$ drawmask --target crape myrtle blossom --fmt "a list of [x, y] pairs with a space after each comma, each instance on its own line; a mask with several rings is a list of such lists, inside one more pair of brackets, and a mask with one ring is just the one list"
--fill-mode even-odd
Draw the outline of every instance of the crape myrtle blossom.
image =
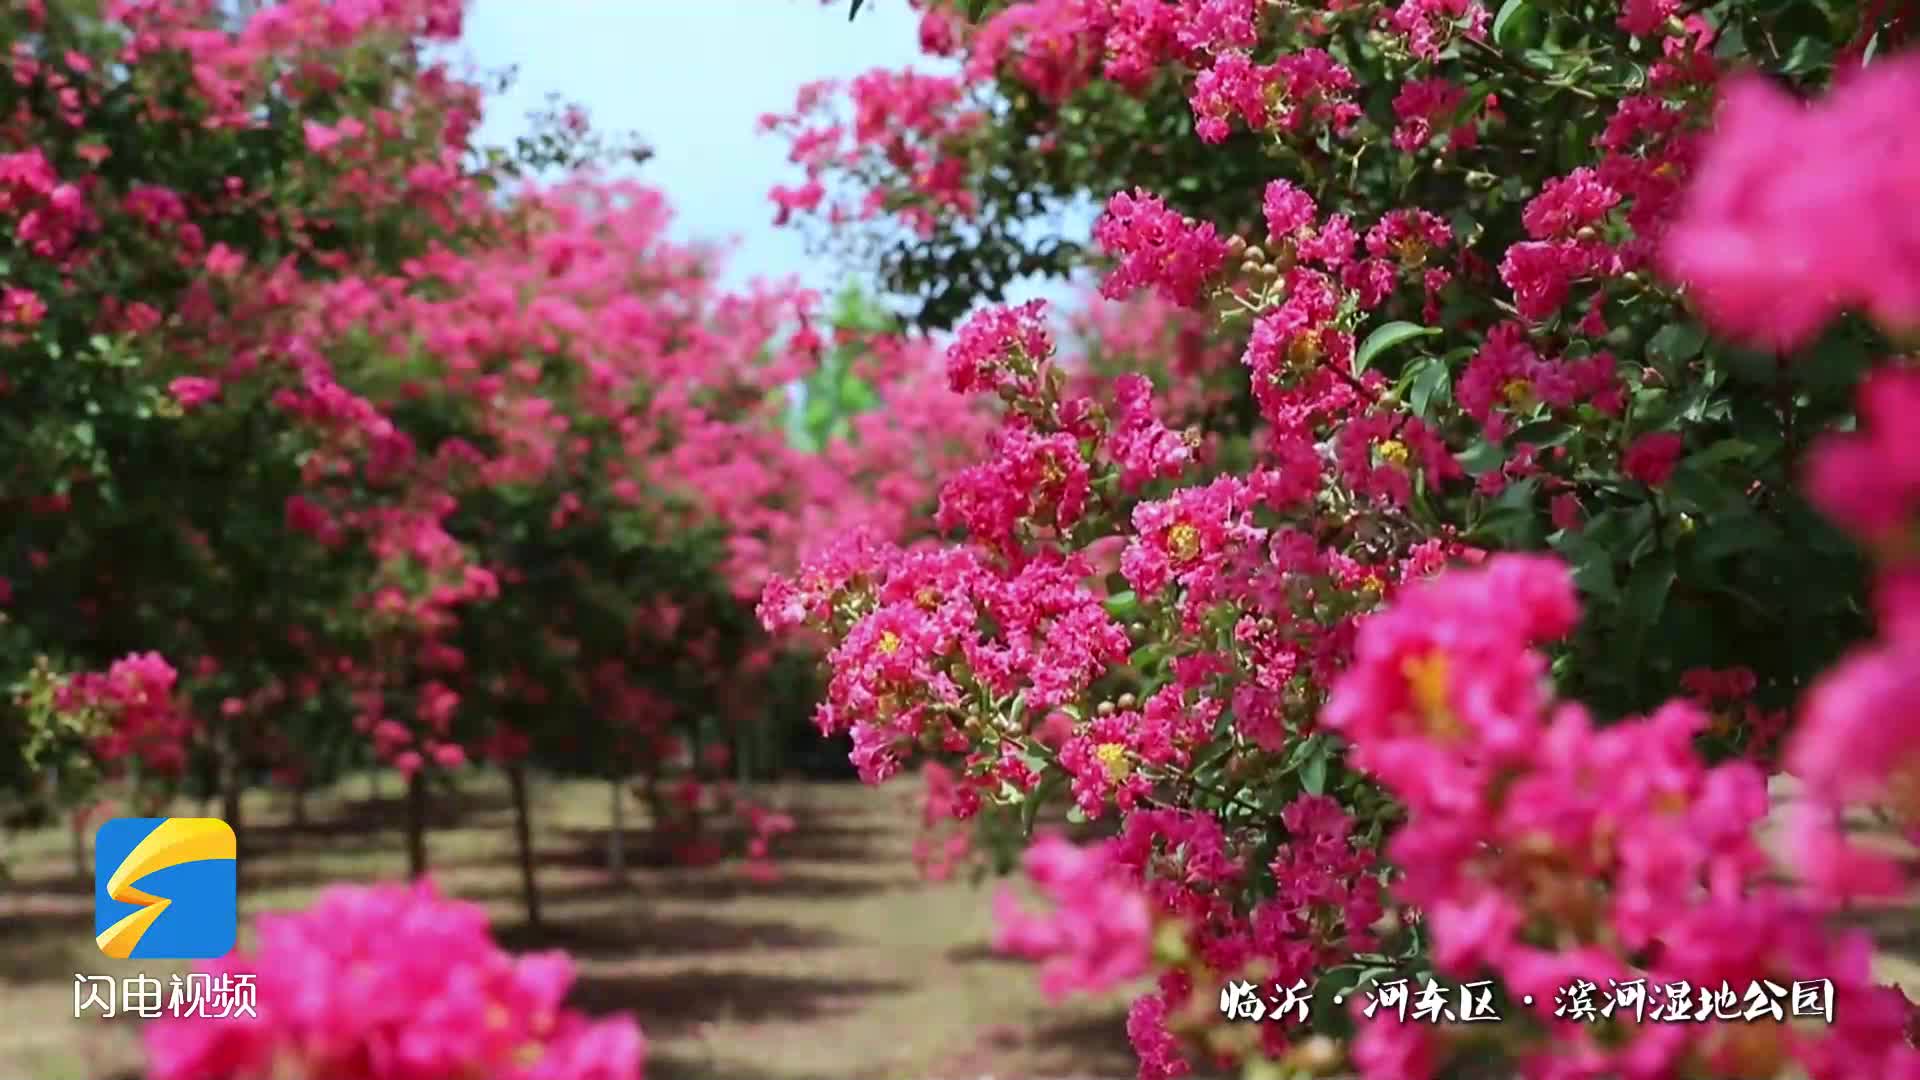
[[[1806, 341], [1840, 310], [1860, 311], [1894, 332], [1920, 328], [1920, 224], [1909, 211], [1920, 188], [1920, 137], [1908, 119], [1920, 96], [1920, 56], [1895, 56], [1851, 74], [1815, 102], [1803, 102], [1758, 75], [1746, 75], [1726, 84], [1692, 184], [1662, 247], [1663, 267], [1689, 288], [1714, 326], [1731, 335], [1786, 348]], [[1773, 150], [1785, 143], [1804, 151], [1784, 161]]]
[[482, 907], [444, 898], [430, 882], [412, 885], [332, 886], [304, 911], [261, 916], [257, 947], [201, 966], [204, 974], [250, 973], [256, 980], [257, 1016], [231, 1019], [163, 1019], [145, 1027], [150, 1067], [157, 1080], [241, 1080], [270, 1074], [319, 1080], [442, 1080], [479, 1074], [509, 1080], [641, 1080], [646, 1041], [631, 1017], [588, 1018], [563, 1005], [575, 972], [564, 952], [510, 955], [493, 942]]
[[1796, 823], [1797, 853], [1804, 872], [1839, 895], [1885, 896], [1901, 893], [1913, 874], [1884, 852], [1865, 849], [1843, 834], [1842, 812], [1861, 805], [1882, 808], [1909, 840], [1920, 840], [1920, 728], [1915, 725], [1920, 698], [1920, 510], [1920, 445], [1910, 421], [1920, 400], [1920, 378], [1911, 367], [1888, 366], [1870, 374], [1860, 387], [1859, 426], [1854, 432], [1827, 435], [1809, 457], [1807, 472], [1810, 498], [1840, 526], [1856, 536], [1878, 560], [1874, 596], [1880, 639], [1855, 650], [1822, 676], [1804, 699], [1798, 725], [1786, 749], [1786, 767], [1806, 785], [1810, 799]]
[[[762, 599], [761, 616], [773, 629], [812, 624], [831, 635], [829, 691], [818, 715], [823, 731], [852, 733], [855, 763], [869, 782], [894, 776], [914, 753], [963, 758], [956, 773], [939, 773], [940, 802], [966, 818], [1009, 791], [1031, 793], [1044, 767], [1059, 770], [1080, 813], [1091, 819], [1120, 812], [1137, 881], [1165, 910], [1183, 912], [1181, 937], [1217, 971], [1288, 971], [1300, 975], [1367, 940], [1382, 909], [1377, 878], [1347, 816], [1330, 800], [1308, 800], [1284, 816], [1298, 836], [1262, 870], [1283, 882], [1282, 900], [1245, 909], [1201, 890], [1239, 885], [1247, 836], [1222, 832], [1208, 816], [1169, 818], [1150, 810], [1160, 785], [1194, 767], [1231, 704], [1249, 739], [1276, 746], [1287, 725], [1310, 721], [1311, 681], [1342, 667], [1352, 640], [1353, 618], [1466, 550], [1444, 539], [1415, 545], [1405, 559], [1363, 560], [1319, 549], [1304, 533], [1255, 524], [1255, 516], [1303, 514], [1341, 474], [1324, 466], [1313, 442], [1332, 419], [1303, 411], [1293, 430], [1266, 443], [1267, 462], [1250, 474], [1176, 486], [1166, 498], [1152, 498], [1143, 481], [1181, 480], [1188, 445], [1153, 422], [1149, 382], [1136, 378], [1111, 384], [1118, 408], [1070, 394], [1044, 375], [1058, 360], [1030, 310], [985, 313], [958, 335], [949, 353], [962, 388], [991, 394], [1004, 383], [975, 373], [1012, 372], [1023, 381], [992, 456], [947, 489], [949, 520], [971, 536], [968, 544], [903, 549], [851, 536], [789, 578], [776, 578]], [[1228, 649], [1179, 658], [1171, 681], [1145, 698], [1089, 699], [1094, 678], [1127, 660], [1141, 626], [1119, 620], [1164, 605], [1179, 626], [1195, 630], [1238, 609]], [[1115, 570], [1132, 592], [1103, 599], [1080, 535], [1057, 516], [1060, 492], [1090, 492], [1078, 520], [1122, 528]], [[1011, 491], [979, 483], [983, 468], [1030, 479]], [[1191, 1008], [1190, 985], [1165, 1000], [1167, 1010]], [[1164, 464], [1136, 464], [1136, 445], [1163, 456]], [[999, 732], [986, 746], [975, 742], [984, 722]], [[1330, 914], [1299, 921], [1300, 903]]]
[[1071, 993], [1099, 993], [1138, 979], [1147, 974], [1153, 927], [1152, 913], [1145, 896], [1118, 865], [1114, 843], [1078, 848], [1055, 833], [1039, 837], [1022, 856], [1026, 876], [1057, 908], [1043, 917], [1022, 910], [1017, 896], [1004, 885], [994, 898], [995, 921], [994, 948], [1041, 962], [1042, 990], [1056, 1001]]
[[[1388, 846], [1403, 875], [1393, 893], [1425, 911], [1440, 969], [1461, 976], [1491, 969], [1513, 993], [1534, 995], [1532, 1017], [1554, 1040], [1528, 1055], [1539, 1069], [1576, 1067], [1661, 1076], [1685, 1062], [1767, 1064], [1762, 1074], [1796, 1060], [1813, 1076], [1920, 1075], [1920, 1054], [1904, 1038], [1905, 1002], [1896, 990], [1875, 986], [1867, 962], [1871, 944], [1858, 932], [1831, 930], [1819, 901], [1769, 884], [1771, 864], [1754, 831], [1768, 807], [1763, 774], [1745, 761], [1709, 766], [1691, 744], [1707, 718], [1691, 705], [1674, 702], [1645, 717], [1598, 729], [1579, 705], [1552, 701], [1538, 647], [1569, 632], [1577, 613], [1570, 574], [1553, 558], [1503, 554], [1405, 593], [1400, 602], [1360, 627], [1353, 668], [1336, 682], [1323, 720], [1353, 741], [1356, 762], [1408, 801], [1409, 819]], [[1591, 980], [1642, 978], [1655, 985], [1832, 978], [1862, 1010], [1827, 1029], [1772, 1028], [1765, 1038], [1710, 1030], [1679, 1040], [1655, 1025], [1632, 1028], [1617, 1045], [1597, 1041], [1591, 1028], [1556, 1017], [1554, 993], [1575, 975]], [[1412, 1045], [1390, 1053], [1371, 1030], [1360, 1061], [1369, 1078], [1397, 1076]], [[1439, 1060], [1445, 1037], [1416, 1049]], [[1537, 939], [1534, 927], [1557, 927], [1558, 940]]]

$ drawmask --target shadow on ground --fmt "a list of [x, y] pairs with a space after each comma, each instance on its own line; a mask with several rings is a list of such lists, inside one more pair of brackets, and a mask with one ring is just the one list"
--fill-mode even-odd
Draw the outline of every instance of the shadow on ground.
[[1126, 1012], [1118, 1008], [1025, 1025], [1009, 1023], [991, 1026], [978, 1032], [972, 1046], [941, 1063], [929, 1076], [944, 1078], [966, 1078], [1001, 1075], [998, 1071], [1009, 1059], [1022, 1063], [1023, 1075], [1050, 1077], [1128, 1077], [1137, 1073], [1138, 1061], [1125, 1034]]
[[832, 931], [806, 928], [775, 921], [749, 921], [694, 915], [648, 913], [643, 903], [628, 903], [616, 911], [592, 915], [561, 911], [544, 920], [538, 928], [524, 922], [496, 927], [495, 937], [503, 946], [518, 951], [561, 948], [588, 959], [638, 953], [653, 958], [674, 957], [757, 949], [820, 949], [844, 942], [845, 936]]
[[645, 1062], [645, 1080], [849, 1080], [843, 1076], [797, 1076], [791, 1073], [748, 1069], [730, 1061], [723, 1065], [688, 1054], [650, 1051]]
[[948, 962], [960, 965], [987, 964], [995, 963], [1006, 964], [1017, 963], [1008, 957], [995, 951], [988, 943], [973, 942], [950, 948], [945, 954]]
[[684, 901], [722, 903], [747, 897], [803, 899], [850, 899], [881, 892], [911, 888], [917, 882], [912, 877], [902, 874], [879, 877], [848, 877], [806, 873], [790, 869], [780, 871], [778, 877], [770, 881], [759, 881], [739, 872], [725, 874], [674, 876], [646, 884], [642, 894]]
[[0, 969], [0, 983], [65, 982], [72, 978], [72, 954], [83, 944], [91, 947], [94, 931], [91, 893], [83, 899], [72, 895], [30, 895], [0, 899], [0, 955], [6, 958]]
[[831, 975], [809, 976], [698, 969], [691, 969], [667, 975], [583, 975], [574, 986], [570, 1003], [591, 1012], [633, 1010], [649, 1031], [665, 1035], [698, 1023], [748, 1023], [812, 1021], [857, 1010], [864, 999], [907, 990], [905, 981], [852, 978]]
[[[258, 839], [266, 850], [285, 850], [302, 842], [334, 839], [363, 842], [372, 834], [399, 834], [406, 820], [406, 801], [403, 795], [345, 800], [312, 807], [312, 817], [300, 825], [281, 819], [242, 822], [242, 832]], [[513, 806], [509, 794], [484, 789], [434, 793], [427, 802], [426, 825], [429, 831], [458, 828], [482, 817], [511, 816]]]

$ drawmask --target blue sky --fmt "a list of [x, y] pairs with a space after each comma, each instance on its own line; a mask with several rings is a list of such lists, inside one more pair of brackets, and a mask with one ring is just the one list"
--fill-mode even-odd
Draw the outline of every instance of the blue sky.
[[[798, 181], [780, 139], [757, 132], [759, 115], [789, 109], [800, 86], [815, 79], [851, 77], [874, 67], [934, 66], [917, 52], [917, 19], [903, 0], [870, 0], [857, 20], [848, 22], [844, 0], [824, 6], [815, 0], [479, 0], [469, 10], [464, 41], [472, 58], [487, 69], [516, 66], [520, 76], [510, 91], [491, 100], [481, 134], [489, 141], [505, 141], [526, 130], [526, 116], [554, 93], [585, 106], [598, 129], [636, 132], [656, 153], [638, 172], [642, 180], [665, 191], [676, 208], [681, 239], [736, 240], [726, 278], [737, 283], [753, 276], [799, 275], [809, 286], [831, 290], [842, 276], [831, 262], [807, 257], [800, 232], [772, 227], [771, 183]], [[1058, 296], [1057, 287], [1036, 291]]]

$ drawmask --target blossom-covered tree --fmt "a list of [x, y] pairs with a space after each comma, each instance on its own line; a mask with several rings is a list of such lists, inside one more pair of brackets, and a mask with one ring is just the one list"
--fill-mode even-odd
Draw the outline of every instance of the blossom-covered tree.
[[[1534, 1076], [1913, 1076], [1906, 1001], [1873, 981], [1866, 936], [1831, 924], [1837, 904], [1902, 888], [1907, 868], [1837, 830], [1842, 806], [1905, 807], [1911, 723], [1892, 719], [1913, 684], [1901, 665], [1911, 602], [1911, 451], [1898, 426], [1914, 318], [1911, 220], [1882, 209], [1920, 191], [1914, 139], [1895, 115], [1915, 102], [1903, 15], [1847, 5], [1362, 3], [1319, 6], [1237, 0], [920, 3], [924, 48], [961, 65], [956, 79], [887, 72], [809, 92], [768, 126], [790, 136], [807, 182], [773, 191], [783, 219], [890, 247], [882, 272], [939, 324], [996, 299], [1017, 273], [1074, 267], [1080, 254], [1024, 223], [1063, 199], [1102, 203], [1088, 254], [1106, 300], [1182, 308], [1240, 363], [1169, 370], [1168, 355], [1093, 380], [1041, 305], [991, 306], [965, 319], [947, 350], [951, 388], [1008, 404], [986, 461], [953, 474], [942, 490], [939, 548], [854, 539], [766, 591], [762, 619], [829, 633], [823, 730], [851, 732], [862, 776], [878, 783], [931, 756], [934, 805], [997, 834], [1028, 832], [1051, 805], [1112, 832], [1089, 853], [1034, 846], [1028, 872], [1066, 909], [1051, 923], [1007, 911], [1006, 946], [1046, 960], [1049, 987], [1102, 989], [1150, 967], [1158, 976], [1127, 1022], [1145, 1077], [1177, 1076], [1208, 1062], [1397, 1078], [1501, 1067]], [[1493, 1027], [1365, 1022], [1359, 992], [1390, 975], [1488, 981], [1510, 1022]], [[1725, 1021], [1719, 990], [1827, 978], [1858, 1013], [1828, 1029]], [[1312, 1015], [1250, 1027], [1222, 1019], [1214, 995], [1235, 982], [1316, 985]], [[1601, 996], [1638, 985], [1699, 1026], [1572, 1014], [1555, 992], [1580, 978]], [[1807, 785], [1783, 866], [1757, 840], [1782, 764]], [[1780, 166], [1775, 138], [1831, 152]], [[1150, 920], [1122, 919], [1128, 890], [1148, 900]]]

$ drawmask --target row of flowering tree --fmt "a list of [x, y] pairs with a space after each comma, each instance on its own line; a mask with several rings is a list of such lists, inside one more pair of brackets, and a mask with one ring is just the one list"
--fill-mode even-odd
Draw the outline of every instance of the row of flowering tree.
[[[1356, 1070], [1372, 1080], [1461, 1075], [1850, 1078], [1920, 1076], [1906, 999], [1871, 973], [1872, 941], [1833, 920], [1848, 903], [1904, 894], [1913, 868], [1842, 830], [1842, 812], [1868, 806], [1913, 835], [1920, 462], [1913, 335], [1920, 327], [1920, 60], [1903, 53], [1916, 13], [1899, 3], [1474, 0], [1038, 0], [922, 3], [922, 45], [954, 75], [885, 71], [804, 91], [793, 114], [771, 117], [806, 176], [772, 191], [780, 217], [850, 250], [882, 250], [881, 274], [943, 326], [1025, 273], [1094, 268], [1104, 297], [1152, 307], [1130, 329], [1154, 361], [1127, 368], [1064, 357], [1044, 305], [992, 306], [965, 319], [945, 356], [952, 391], [1006, 403], [990, 454], [945, 480], [929, 544], [854, 535], [763, 594], [768, 627], [810, 627], [831, 642], [821, 730], [850, 733], [862, 777], [878, 783], [925, 759], [935, 811], [1018, 836], [1057, 806], [1106, 837], [1080, 849], [1042, 831], [1025, 862], [1059, 909], [1038, 917], [1003, 899], [1001, 945], [1042, 961], [1051, 991], [1102, 990], [1153, 976], [1126, 1023], [1147, 1080], [1240, 1063], [1258, 1078]], [[1432, 974], [1493, 989], [1504, 1024], [1410, 1024], [1363, 1009], [1362, 987]], [[1717, 991], [1825, 979], [1835, 988], [1832, 1023], [1730, 1022]], [[1649, 991], [1698, 1023], [1636, 1023], [1628, 1008], [1570, 1012], [1559, 991], [1577, 982]], [[1309, 988], [1315, 1005], [1256, 1026], [1221, 1017], [1223, 987]], [[1103, 204], [1086, 251], [1034, 223], [1083, 197]], [[1770, 848], [1759, 842], [1783, 770], [1802, 792]]]
[[[767, 575], [841, 524], [899, 536], [980, 419], [945, 391], [929, 348], [879, 333], [834, 341], [810, 293], [782, 284], [723, 289], [714, 253], [668, 240], [670, 212], [657, 192], [589, 170], [637, 151], [593, 135], [578, 112], [557, 111], [513, 148], [475, 142], [484, 86], [458, 66], [459, 0], [289, 0], [232, 11], [213, 0], [22, 0], [0, 12], [8, 75], [0, 83], [0, 443], [5, 539], [0, 568], [0, 662], [11, 692], [0, 714], [0, 794], [9, 825], [110, 799], [156, 813], [177, 795], [216, 797], [246, 846], [241, 793], [263, 782], [296, 793], [358, 765], [391, 766], [406, 778], [409, 865], [427, 870], [426, 806], [437, 782], [482, 759], [504, 766], [512, 783], [529, 918], [539, 920], [525, 764], [621, 779], [637, 775], [678, 855], [707, 858], [718, 850], [709, 810], [737, 809], [757, 855], [790, 821], [738, 802], [726, 788], [729, 725], [761, 714], [776, 658], [751, 609]], [[638, 1038], [583, 1034], [554, 1018], [566, 971], [473, 946], [475, 913], [423, 889], [339, 893], [307, 915], [262, 926], [261, 955], [293, 979], [364, 954], [397, 925], [410, 928], [382, 990], [239, 1031], [174, 1028], [157, 1070], [197, 1078], [244, 1074], [292, 1055], [309, 1075], [627, 1076], [638, 1070]], [[832, 354], [865, 395], [811, 447], [790, 437], [788, 391]], [[409, 995], [432, 984], [469, 990], [425, 1064], [359, 1065], [410, 1023]], [[477, 1039], [503, 1008], [525, 1026]]]
[[[655, 191], [589, 175], [539, 187], [518, 182], [530, 172], [566, 173], [639, 152], [590, 133], [580, 113], [557, 111], [512, 149], [476, 144], [482, 86], [455, 68], [460, 3], [274, 3], [239, 16], [208, 0], [11, 5], [0, 27], [11, 60], [0, 98], [12, 149], [0, 159], [0, 272], [5, 272], [0, 393], [8, 538], [0, 582], [0, 656], [16, 694], [0, 734], [0, 774], [16, 813], [87, 801], [110, 778], [138, 805], [184, 790], [220, 794], [237, 824], [241, 790], [264, 775], [295, 791], [366, 760], [397, 766], [421, 799], [431, 778], [477, 758], [541, 761], [596, 773], [723, 771], [724, 745], [695, 754], [699, 725], [751, 714], [772, 655], [749, 611], [766, 574], [835, 521], [898, 532], [964, 427], [922, 348], [897, 341], [829, 342], [811, 295], [784, 284], [723, 290], [714, 253], [668, 241], [669, 210]], [[797, 447], [786, 433], [787, 389], [830, 351], [862, 355], [866, 416], [821, 447]], [[698, 801], [675, 782], [662, 804]]]

